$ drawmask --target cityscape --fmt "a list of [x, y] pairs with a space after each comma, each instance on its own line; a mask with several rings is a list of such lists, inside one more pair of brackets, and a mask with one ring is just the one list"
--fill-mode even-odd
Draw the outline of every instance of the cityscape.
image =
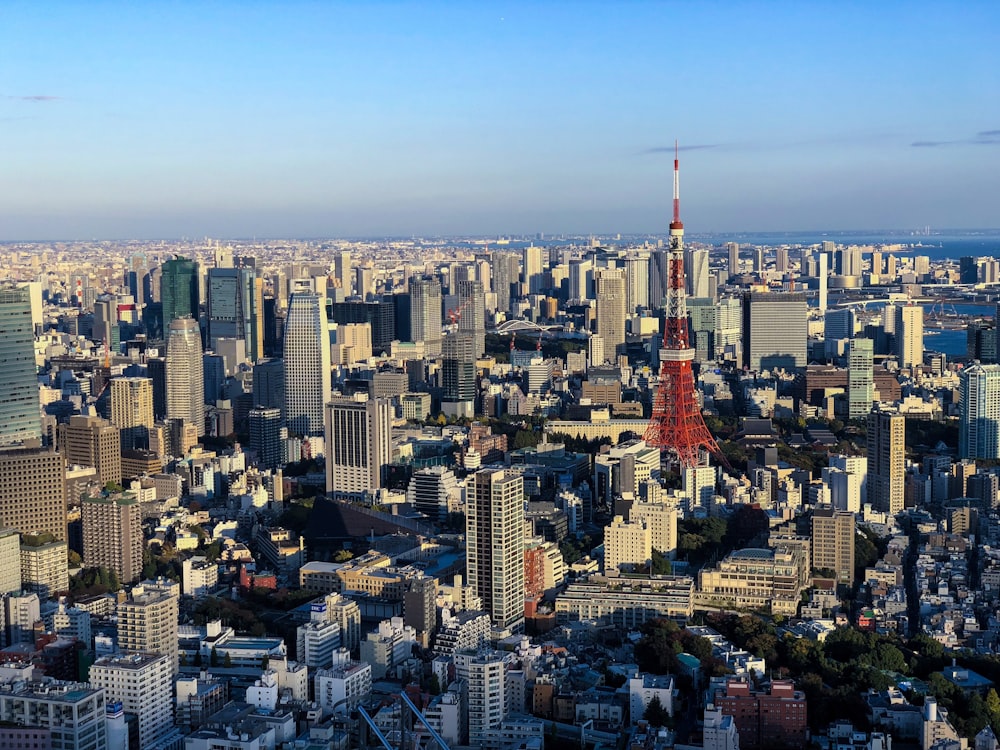
[[[617, 14], [604, 4], [467, 7], [403, 2], [365, 8], [348, 3], [194, 7], [61, 8], [50, 18], [17, 8], [11, 28], [38, 23], [66, 43], [48, 62], [22, 66], [23, 92], [0, 95], [0, 128], [9, 131], [11, 184], [0, 186], [0, 746], [3, 750], [997, 750], [1000, 721], [1000, 238], [992, 153], [998, 104], [979, 102], [978, 51], [949, 34], [959, 28], [984, 41], [998, 12], [975, 3], [949, 19], [928, 4], [920, 21], [897, 20], [890, 11], [769, 9], [760, 20], [742, 6], [721, 7], [723, 41], [770, 22], [790, 35], [788, 51], [768, 44], [744, 52], [755, 65], [788, 65], [808, 29], [842, 29], [866, 15], [862, 42], [892, 26], [941, 31], [941, 77], [970, 84], [947, 94], [954, 109], [906, 119], [906, 131], [773, 130], [781, 145], [720, 131], [693, 79], [740, 103], [739, 71], [707, 61], [671, 71], [695, 105], [612, 145], [602, 117], [570, 126], [561, 111], [593, 90], [627, 104], [671, 51], [636, 49], [689, 23], [699, 40], [716, 21], [704, 8], [639, 2]], [[878, 50], [884, 78], [858, 85], [875, 129], [896, 116], [875, 103], [917, 89], [922, 53]], [[773, 110], [826, 80], [835, 103], [855, 84], [818, 56], [777, 82]], [[95, 103], [135, 76], [146, 79], [131, 113], [93, 120]], [[68, 64], [95, 26], [136, 63], [95, 49], [87, 83]], [[535, 102], [552, 104], [549, 120], [520, 142], [538, 109], [479, 120], [484, 102]], [[184, 52], [232, 23], [200, 63], [156, 57], [163, 45]], [[586, 62], [587, 34], [625, 45], [618, 60]], [[310, 129], [334, 101], [348, 104], [329, 144]], [[284, 110], [247, 114], [249, 77]], [[605, 137], [590, 178], [573, 148]], [[355, 54], [387, 39], [385, 57], [354, 68]], [[497, 39], [536, 60], [495, 61]], [[182, 124], [201, 102], [203, 135]], [[860, 159], [845, 183], [829, 164]], [[907, 183], [933, 173], [926, 200]], [[162, 139], [154, 156], [140, 156], [142, 138]], [[848, 111], [822, 124], [855, 128]], [[896, 53], [915, 67], [901, 72], [887, 62]], [[565, 63], [541, 41], [564, 41]], [[465, 66], [441, 61], [460, 48]]]

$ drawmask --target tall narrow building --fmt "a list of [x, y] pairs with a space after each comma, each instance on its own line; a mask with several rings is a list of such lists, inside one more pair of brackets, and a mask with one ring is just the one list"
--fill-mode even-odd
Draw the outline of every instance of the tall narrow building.
[[176, 674], [179, 666], [178, 633], [179, 585], [162, 586], [145, 584], [133, 588], [128, 600], [118, 605], [118, 644], [121, 651], [156, 653], [166, 655], [170, 661], [172, 671]]
[[442, 303], [441, 286], [437, 279], [415, 277], [410, 280], [411, 322], [411, 341], [424, 343], [426, 358], [434, 358], [441, 354]]
[[876, 509], [895, 515], [904, 510], [905, 456], [905, 417], [900, 414], [878, 411], [873, 411], [868, 415], [867, 438], [868, 476], [868, 500]]
[[476, 365], [474, 337], [468, 333], [458, 331], [444, 337], [442, 343], [442, 351], [443, 355], [441, 373], [443, 389], [442, 410], [447, 416], [464, 417], [473, 417], [475, 410], [476, 384]]
[[605, 357], [608, 361], [615, 362], [618, 354], [623, 352], [625, 341], [626, 303], [626, 278], [624, 269], [608, 268], [600, 268], [595, 273], [596, 315], [596, 335], [604, 339]]
[[485, 296], [482, 282], [475, 280], [464, 280], [457, 283], [459, 306], [461, 313], [458, 322], [459, 331], [467, 333], [473, 337], [474, 351], [475, 358], [481, 357], [485, 352]]
[[291, 296], [284, 332], [284, 372], [285, 420], [290, 433], [301, 436], [320, 436], [324, 434], [324, 405], [329, 400], [331, 391], [331, 352], [325, 305], [319, 294], [308, 292], [296, 292]]
[[162, 306], [162, 319], [165, 332], [175, 319], [189, 317], [198, 320], [200, 298], [199, 289], [199, 267], [197, 262], [190, 259], [178, 256], [162, 264], [160, 282], [160, 299]]
[[68, 423], [59, 427], [59, 437], [60, 448], [69, 465], [91, 466], [97, 469], [99, 481], [103, 484], [112, 483], [118, 485], [122, 480], [120, 433], [117, 427], [105, 420], [95, 416], [72, 415]]
[[896, 308], [896, 323], [895, 327], [896, 351], [900, 366], [905, 368], [923, 365], [923, 306], [910, 303]]
[[29, 286], [0, 286], [0, 447], [30, 443], [41, 439], [41, 422], [39, 397], [34, 348], [34, 333]]
[[83, 539], [83, 560], [86, 567], [104, 567], [115, 571], [122, 583], [127, 584], [137, 581], [142, 574], [142, 556], [144, 544], [141, 509], [136, 497], [129, 493], [83, 496], [81, 503], [81, 512]]
[[206, 314], [207, 322], [207, 336], [210, 347], [216, 348], [218, 339], [223, 338], [244, 341], [246, 355], [253, 363], [262, 356], [262, 336], [258, 335], [263, 312], [259, 307], [263, 300], [257, 296], [258, 286], [254, 268], [211, 268], [208, 273]]
[[523, 479], [520, 475], [508, 474], [504, 470], [482, 469], [469, 478], [466, 511], [467, 578], [497, 628], [518, 630], [524, 625], [524, 514]]
[[960, 422], [959, 445], [959, 457], [975, 459], [1000, 459], [1000, 365], [993, 364], [985, 365], [977, 363], [965, 369], [960, 375], [960, 391], [959, 410]]
[[200, 334], [197, 322], [191, 318], [177, 318], [170, 323], [167, 338], [166, 371], [166, 406], [167, 418], [181, 420], [194, 425], [199, 437], [205, 435], [203, 359]]
[[120, 430], [121, 446], [123, 450], [140, 449], [149, 449], [149, 435], [155, 423], [153, 405], [153, 383], [150, 378], [134, 377], [113, 378], [110, 383], [111, 393], [111, 422]]
[[387, 468], [392, 459], [391, 433], [393, 413], [393, 407], [389, 399], [374, 399], [363, 401], [336, 397], [328, 403], [326, 409], [326, 492], [347, 495], [359, 495], [368, 490], [376, 490], [385, 486]]
[[871, 410], [874, 396], [873, 361], [873, 341], [869, 339], [851, 339], [848, 356], [848, 415], [850, 419], [865, 419]]

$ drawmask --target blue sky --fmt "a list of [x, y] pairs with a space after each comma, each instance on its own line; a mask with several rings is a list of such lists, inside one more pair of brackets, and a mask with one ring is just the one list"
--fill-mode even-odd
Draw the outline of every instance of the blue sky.
[[664, 231], [670, 218], [670, 144], [692, 147], [682, 154], [682, 214], [689, 232], [1000, 226], [1000, 4], [993, 2], [570, 2], [358, 2], [6, 3], [0, 18], [0, 240], [103, 237], [288, 237], [475, 233]]

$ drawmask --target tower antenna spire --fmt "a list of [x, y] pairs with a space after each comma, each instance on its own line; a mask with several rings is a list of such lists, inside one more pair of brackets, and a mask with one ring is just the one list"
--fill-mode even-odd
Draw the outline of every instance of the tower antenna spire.
[[683, 225], [680, 219], [679, 200], [679, 145], [677, 140], [675, 140], [675, 154], [673, 176], [673, 220], [670, 227], [672, 229], [676, 228], [681, 229]]

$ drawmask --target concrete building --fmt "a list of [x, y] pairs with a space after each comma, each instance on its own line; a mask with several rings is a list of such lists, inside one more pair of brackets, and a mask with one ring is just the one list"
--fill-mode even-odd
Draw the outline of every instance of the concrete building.
[[200, 331], [196, 320], [184, 317], [172, 321], [167, 332], [166, 377], [166, 412], [169, 419], [183, 421], [194, 426], [199, 437], [205, 434], [205, 407], [202, 346]]
[[176, 674], [179, 667], [178, 644], [178, 629], [179, 587], [175, 584], [168, 586], [147, 583], [132, 589], [129, 599], [118, 605], [118, 643], [121, 651], [163, 654], [167, 658], [172, 674]]
[[[85, 683], [63, 682], [47, 678], [33, 679], [0, 681], [0, 724], [31, 730], [42, 734], [42, 738], [37, 741], [50, 743], [38, 747], [57, 747], [75, 750], [107, 750], [109, 746], [105, 726], [105, 690]], [[36, 746], [13, 744], [12, 734], [0, 735], [0, 745], [11, 748]], [[33, 743], [37, 738], [28, 738]]]
[[19, 445], [28, 445], [41, 439], [41, 426], [40, 407], [34, 345], [34, 329], [31, 306], [31, 293], [28, 286], [3, 285], [0, 289], [0, 447]]
[[901, 414], [879, 411], [874, 411], [869, 415], [867, 428], [868, 488], [868, 501], [877, 509], [895, 515], [903, 510], [905, 497], [904, 487], [905, 473], [905, 417]]
[[324, 715], [332, 714], [345, 715], [354, 710], [371, 692], [372, 678], [372, 667], [369, 663], [351, 661], [349, 650], [343, 648], [334, 653], [331, 667], [317, 670], [315, 676], [315, 698], [322, 708]]
[[[409, 282], [409, 289], [411, 308], [411, 341], [424, 343], [426, 357], [435, 357], [441, 354], [441, 315], [442, 307], [441, 284], [436, 278], [412, 277]], [[509, 306], [509, 287], [507, 293], [507, 306]]]
[[43, 449], [9, 449], [0, 451], [0, 527], [13, 528], [23, 533], [38, 534], [50, 533], [58, 540], [67, 539], [66, 512], [65, 460], [61, 454]]
[[472, 475], [467, 484], [466, 525], [467, 579], [498, 628], [521, 629], [524, 619], [524, 514], [523, 477], [496, 470], [484, 469]]
[[492, 730], [498, 729], [509, 713], [507, 689], [505, 676], [506, 668], [503, 653], [485, 650], [476, 652], [472, 651], [457, 652], [453, 655], [456, 677], [466, 683], [468, 696], [468, 718], [469, 744], [473, 746], [482, 745], [488, 738]]
[[809, 581], [807, 553], [798, 546], [780, 544], [773, 549], [748, 548], [732, 552], [714, 567], [701, 569], [698, 578], [698, 595], [701, 600], [715, 605], [769, 611], [773, 614], [797, 614], [801, 592]]
[[776, 294], [751, 292], [743, 296], [743, 365], [754, 371], [773, 370], [779, 368], [788, 371], [804, 367], [807, 362], [807, 302], [804, 295], [794, 293]]
[[616, 574], [620, 572], [629, 572], [646, 567], [651, 563], [652, 548], [650, 534], [644, 523], [640, 521], [625, 521], [622, 516], [615, 516], [611, 523], [605, 530], [605, 554], [604, 569], [606, 574]]
[[[36, 592], [42, 600], [54, 597], [57, 592], [69, 591], [68, 556], [67, 542], [63, 541], [54, 541], [40, 544], [26, 543], [32, 541], [31, 537], [23, 536], [20, 548], [20, 576], [23, 590]], [[4, 540], [0, 537], [0, 547]], [[0, 551], [0, 558], [4, 557]]]
[[122, 583], [132, 583], [139, 579], [142, 571], [143, 535], [141, 510], [137, 497], [130, 493], [102, 494], [83, 497], [81, 503], [84, 563], [89, 567], [101, 566], [115, 571]]
[[674, 689], [674, 682], [673, 677], [666, 675], [654, 675], [638, 672], [628, 678], [629, 713], [630, 720], [633, 725], [643, 718], [644, 713], [654, 698], [658, 699], [662, 707], [672, 717], [674, 713], [673, 697]]
[[297, 628], [297, 647], [296, 654], [297, 660], [312, 669], [329, 666], [334, 653], [342, 647], [341, 631], [339, 623], [329, 618], [327, 614], [327, 606], [325, 602], [313, 602], [311, 606], [311, 619]]
[[149, 653], [134, 653], [100, 658], [90, 667], [90, 682], [93, 687], [103, 689], [108, 701], [120, 702], [124, 710], [138, 717], [140, 747], [149, 748], [171, 733], [173, 724], [172, 709], [172, 672], [168, 656]]
[[813, 569], [827, 569], [835, 571], [838, 584], [852, 585], [854, 578], [855, 544], [855, 513], [844, 510], [836, 510], [833, 506], [816, 506], [813, 512], [811, 542], [812, 565]]
[[924, 333], [923, 318], [924, 311], [922, 306], [910, 303], [895, 308], [896, 321], [895, 326], [896, 353], [900, 366], [905, 368], [921, 366], [923, 362], [923, 337]]
[[848, 418], [853, 419], [866, 419], [872, 408], [872, 403], [874, 399], [873, 342], [869, 339], [851, 339], [848, 356]]
[[475, 280], [462, 280], [457, 283], [457, 291], [460, 314], [458, 321], [458, 330], [473, 336], [473, 353], [476, 358], [482, 357], [485, 352], [485, 301], [484, 290], [482, 282]]
[[59, 434], [59, 442], [60, 448], [69, 465], [91, 466], [97, 469], [99, 481], [103, 484], [112, 483], [121, 486], [122, 479], [121, 456], [121, 441], [119, 429], [110, 422], [95, 416], [73, 415], [67, 424], [60, 425]]
[[257, 465], [265, 469], [277, 469], [283, 464], [282, 455], [282, 442], [281, 438], [282, 422], [281, 410], [277, 408], [255, 408], [250, 410], [248, 417], [250, 437], [249, 448], [257, 454]]
[[331, 391], [331, 356], [325, 303], [318, 294], [304, 291], [294, 293], [291, 297], [284, 330], [284, 418], [290, 433], [301, 436], [321, 436], [324, 432], [324, 406], [329, 399]]
[[372, 399], [364, 401], [336, 397], [326, 405], [326, 492], [348, 495], [358, 495], [384, 487], [387, 468], [392, 459], [392, 447], [391, 436], [393, 413], [391, 402], [386, 399]]
[[596, 325], [595, 334], [603, 339], [605, 360], [614, 361], [625, 345], [626, 300], [627, 301], [625, 270], [613, 268], [600, 268], [595, 271], [596, 317]]
[[183, 594], [187, 596], [198, 597], [209, 594], [218, 584], [218, 564], [207, 560], [203, 555], [186, 558], [182, 563], [182, 580]]
[[475, 400], [477, 393], [477, 375], [474, 337], [469, 333], [458, 331], [445, 336], [442, 341], [442, 353], [441, 380], [443, 391], [441, 408], [445, 415], [457, 417], [473, 417], [475, 410]]
[[0, 595], [20, 592], [22, 588], [22, 580], [20, 560], [20, 537], [16, 529], [0, 529]]
[[992, 459], [1000, 458], [1000, 365], [994, 364], [985, 365], [976, 363], [962, 371], [960, 376], [959, 407], [960, 424], [959, 443], [959, 458]]
[[436, 523], [440, 523], [446, 520], [449, 509], [455, 506], [460, 493], [455, 475], [449, 468], [442, 466], [434, 466], [421, 469], [414, 472], [407, 490], [407, 502]]
[[806, 746], [808, 737], [807, 716], [807, 703], [804, 693], [795, 689], [793, 682], [786, 680], [772, 680], [769, 692], [754, 691], [748, 683], [729, 679], [724, 690], [716, 691], [714, 703], [723, 715], [733, 717], [738, 731], [740, 750], [772, 750], [778, 748], [800, 748]]
[[151, 378], [133, 377], [113, 378], [110, 383], [111, 393], [111, 423], [119, 429], [122, 449], [147, 449], [149, 445], [149, 436], [155, 424], [153, 408], [153, 382]]

